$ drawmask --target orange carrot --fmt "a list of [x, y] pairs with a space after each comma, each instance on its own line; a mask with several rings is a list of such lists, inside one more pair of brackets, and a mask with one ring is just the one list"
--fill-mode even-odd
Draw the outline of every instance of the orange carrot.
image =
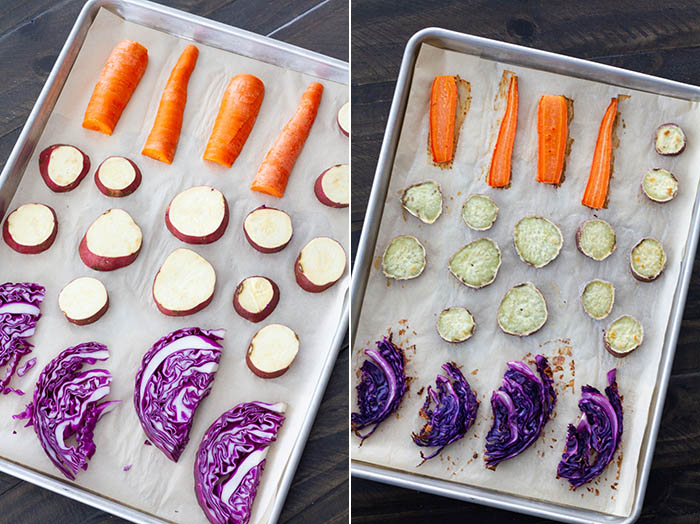
[[251, 189], [274, 196], [282, 197], [284, 193], [290, 174], [308, 136], [315, 119], [320, 104], [324, 86], [318, 83], [312, 83], [307, 88], [302, 97], [296, 112], [292, 118], [285, 126], [261, 164], [251, 185]]
[[510, 81], [507, 96], [507, 104], [503, 119], [500, 128], [490, 167], [488, 179], [488, 185], [495, 187], [506, 187], [510, 183], [512, 154], [515, 138], [517, 126], [518, 96], [517, 76], [512, 75]]
[[118, 44], [111, 53], [96, 84], [86, 110], [82, 127], [111, 135], [123, 111], [144, 74], [148, 61], [148, 50], [136, 41], [124, 40]]
[[203, 158], [230, 168], [233, 164], [243, 148], [254, 125], [265, 94], [264, 83], [258, 78], [249, 74], [239, 74], [231, 79], [224, 93], [215, 123], [204, 153]]
[[169, 164], [172, 163], [178, 143], [186, 104], [188, 83], [198, 57], [198, 48], [193, 45], [187, 45], [183, 51], [171, 73], [162, 95], [153, 126], [141, 154]]
[[568, 134], [568, 110], [566, 98], [562, 96], [544, 95], [539, 99], [537, 117], [538, 147], [537, 181], [556, 185], [560, 183], [564, 165]]
[[433, 161], [439, 163], [453, 161], [456, 112], [458, 98], [456, 81], [454, 76], [437, 76], [433, 81], [430, 98], [430, 106], [429, 119], [431, 146]]
[[583, 205], [596, 209], [600, 209], [604, 207], [607, 198], [612, 164], [612, 154], [613, 128], [617, 113], [618, 99], [613, 97], [603, 117], [599, 131], [592, 164], [586, 188], [582, 200]]

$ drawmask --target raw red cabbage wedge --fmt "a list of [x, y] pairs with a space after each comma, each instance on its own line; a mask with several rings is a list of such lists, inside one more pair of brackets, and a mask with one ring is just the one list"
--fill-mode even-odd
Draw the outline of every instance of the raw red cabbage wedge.
[[9, 387], [10, 382], [24, 356], [31, 353], [33, 345], [25, 340], [34, 334], [37, 320], [41, 317], [40, 306], [45, 296], [45, 288], [35, 283], [7, 283], [0, 285], [0, 369], [5, 368], [4, 376], [0, 376], [0, 391], [5, 394], [13, 392], [22, 395], [23, 391]]
[[412, 438], [416, 445], [426, 447], [439, 447], [432, 454], [425, 456], [421, 450], [421, 457], [424, 462], [439, 454], [444, 447], [464, 437], [476, 419], [479, 403], [468, 382], [454, 362], [447, 362], [442, 367], [447, 376], [440, 375], [436, 376], [436, 390], [428, 385], [425, 403], [420, 411], [420, 416], [426, 419], [426, 423], [418, 434], [413, 433]]
[[158, 340], [144, 356], [135, 380], [134, 401], [136, 412], [146, 435], [170, 460], [177, 462], [187, 444], [195, 413], [201, 401], [209, 395], [220, 360], [222, 348], [218, 341], [222, 340], [225, 333], [224, 329], [216, 330], [204, 330], [197, 327], [193, 327], [174, 331]]
[[[66, 349], [50, 362], [42, 371], [37, 382], [32, 403], [28, 404], [24, 412], [12, 417], [18, 419], [29, 419], [25, 427], [33, 426], [43, 448], [51, 461], [69, 480], [74, 480], [79, 471], [87, 469], [89, 459], [94, 455], [96, 448], [93, 438], [95, 426], [101, 417], [110, 410], [118, 401], [101, 401], [109, 395], [112, 376], [109, 371], [104, 369], [94, 369], [82, 370], [83, 365], [92, 365], [99, 361], [107, 360], [109, 356], [108, 349], [105, 345], [95, 342], [87, 342]], [[67, 443], [74, 438], [76, 446]]]
[[612, 460], [620, 444], [623, 430], [623, 408], [616, 381], [616, 369], [612, 369], [607, 375], [609, 385], [605, 390], [605, 396], [599, 390], [589, 385], [582, 386], [582, 395], [578, 405], [583, 414], [576, 426], [569, 424], [565, 449], [557, 469], [558, 477], [568, 479], [570, 486], [575, 489], [598, 477]]
[[502, 386], [492, 394], [491, 401], [494, 418], [493, 424], [486, 438], [486, 447], [485, 460], [488, 468], [495, 469], [498, 464], [520, 454], [536, 440], [549, 419], [556, 404], [557, 396], [553, 386], [552, 371], [546, 358], [537, 354], [535, 361], [538, 374], [534, 373], [530, 367], [519, 361], [507, 362], [508, 368], [504, 375]]
[[248, 402], [239, 404], [219, 417], [206, 431], [196, 456], [194, 468], [195, 494], [200, 505], [209, 521], [214, 524], [244, 524], [249, 521], [252, 507], [263, 470], [266, 463], [266, 457], [270, 444], [275, 441], [285, 418], [286, 404], [281, 402], [274, 404], [259, 402]]
[[[358, 399], [359, 412], [351, 414], [351, 423], [353, 432], [363, 441], [370, 436], [385, 419], [398, 408], [404, 395], [408, 388], [405, 372], [405, 357], [401, 348], [393, 344], [391, 338], [383, 337], [381, 341], [376, 341], [377, 349], [367, 349], [363, 351], [369, 358], [364, 361], [361, 367], [361, 381], [356, 387]], [[371, 430], [363, 434], [359, 431], [372, 425]]]

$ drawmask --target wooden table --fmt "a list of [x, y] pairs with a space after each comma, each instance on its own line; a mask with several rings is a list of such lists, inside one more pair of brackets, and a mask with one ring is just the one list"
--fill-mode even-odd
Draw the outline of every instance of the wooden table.
[[[0, 145], [1, 170], [83, 5], [84, 0], [0, 0]], [[348, 354], [346, 342], [340, 353], [279, 522], [348, 522], [347, 447], [348, 443], [347, 424]], [[277, 0], [266, 2], [259, 0], [158, 0], [163, 4], [284, 41], [344, 60], [348, 61], [348, 0]], [[9, 524], [120, 523], [126, 521], [6, 475], [0, 473], [0, 522]]]
[[[352, 177], [352, 229], [353, 247], [357, 246], [404, 45], [412, 34], [425, 27], [435, 26], [575, 56], [693, 84], [700, 85], [700, 6], [696, 2], [681, 0], [673, 3], [638, 0], [559, 2], [560, 7], [544, 7], [555, 3], [501, 0], [497, 2], [449, 0], [352, 0], [352, 102], [353, 106]], [[700, 267], [697, 259], [691, 282], [642, 517], [640, 523], [700, 523], [700, 313]], [[544, 519], [533, 518], [353, 478], [352, 485], [352, 522], [362, 523], [497, 522], [542, 523]]]

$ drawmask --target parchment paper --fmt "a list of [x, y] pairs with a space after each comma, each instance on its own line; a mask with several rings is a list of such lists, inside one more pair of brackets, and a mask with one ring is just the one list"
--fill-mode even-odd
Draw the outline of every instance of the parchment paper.
[[[699, 178], [697, 141], [700, 135], [697, 104], [495, 62], [423, 45], [416, 66], [353, 353], [353, 371], [365, 360], [361, 351], [391, 329], [395, 341], [407, 349], [407, 374], [414, 378], [399, 410], [359, 447], [359, 439], [352, 439], [352, 459], [555, 503], [582, 507], [616, 515], [631, 514], [640, 447], [645, 431], [673, 296], [677, 284]], [[559, 398], [555, 412], [539, 440], [519, 457], [500, 464], [495, 472], [483, 467], [484, 440], [492, 421], [490, 393], [500, 385], [507, 361], [531, 357], [539, 352], [547, 356], [553, 368]], [[618, 367], [618, 384], [624, 399], [624, 430], [621, 449], [602, 476], [586, 488], [570, 491], [567, 482], [554, 478], [565, 440], [567, 424], [577, 421], [581, 385], [590, 384], [602, 390], [607, 384], [604, 374], [613, 367]], [[419, 449], [409, 438], [425, 422], [417, 416], [425, 396], [418, 391], [434, 382], [442, 364], [450, 359], [459, 364], [481, 402], [476, 424], [466, 436], [420, 467]], [[434, 75], [455, 73], [471, 83], [472, 103], [458, 144], [453, 169], [444, 171], [428, 163], [427, 150], [429, 94]], [[536, 105], [542, 94], [563, 94], [575, 100], [570, 135], [574, 141], [561, 188], [536, 183]], [[608, 209], [595, 212], [580, 205], [602, 116], [612, 97], [622, 93], [632, 97], [620, 104], [621, 119]], [[515, 72], [519, 79], [519, 119], [513, 157], [512, 187], [505, 190], [491, 189], [485, 182], [504, 104], [494, 104], [503, 69]], [[550, 316], [542, 331], [522, 339], [502, 333], [496, 323], [497, 306], [509, 287], [530, 280], [545, 294]], [[548, 217], [561, 227], [565, 245], [557, 259], [538, 271], [521, 262], [513, 246], [513, 227], [520, 218], [534, 214]], [[447, 260], [460, 248], [478, 237], [490, 237], [500, 245], [504, 260], [494, 284], [480, 290], [468, 289], [448, 273]], [[381, 256], [390, 239], [399, 234], [414, 234], [427, 248], [427, 266], [422, 276], [404, 283], [388, 281], [381, 273]], [[410, 215], [403, 216], [399, 200], [401, 189], [428, 178], [440, 183], [445, 200], [443, 215], [433, 225], [424, 225]], [[575, 231], [580, 223], [594, 215], [609, 221], [617, 233], [617, 250], [603, 262], [595, 262], [575, 250]], [[627, 259], [632, 246], [645, 235], [661, 240], [669, 258], [663, 275], [653, 283], [638, 283], [631, 275]], [[624, 314], [634, 315], [644, 325], [645, 341], [636, 352], [622, 360], [611, 357], [602, 346], [602, 331], [612, 320]], [[461, 345], [441, 341], [435, 327], [438, 312], [452, 305], [468, 306], [476, 320], [475, 336]], [[585, 315], [578, 297], [585, 283], [597, 277], [610, 281], [616, 286], [615, 308], [607, 319], [597, 322]], [[461, 218], [461, 206], [471, 192], [491, 195], [501, 210], [492, 230], [478, 233], [467, 228]], [[678, 177], [680, 188], [677, 197], [667, 205], [652, 203], [639, 190], [643, 174], [652, 167], [667, 167]], [[688, 135], [688, 149], [676, 158], [658, 156], [652, 145], [655, 127], [664, 122], [678, 122]]]
[[[314, 236], [329, 235], [348, 247], [347, 209], [331, 209], [318, 202], [313, 193], [313, 181], [325, 168], [348, 160], [348, 139], [337, 130], [336, 112], [348, 97], [346, 86], [322, 80], [325, 89], [317, 119], [293, 172], [283, 200], [249, 191], [250, 183], [265, 153], [294, 111], [307, 84], [318, 79], [199, 44], [199, 60], [191, 78], [182, 134], [174, 163], [169, 166], [139, 154], [151, 127], [165, 82], [187, 41], [127, 22], [103, 9], [95, 20], [9, 209], [27, 202], [41, 202], [52, 206], [58, 215], [59, 231], [55, 244], [45, 253], [33, 256], [19, 255], [2, 243], [0, 247], [0, 281], [37, 281], [48, 289], [33, 343], [38, 362], [28, 375], [11, 382], [28, 393], [22, 398], [10, 394], [0, 399], [0, 455], [62, 479], [41, 448], [33, 430], [10, 418], [30, 401], [36, 379], [44, 366], [64, 348], [92, 339], [109, 345], [111, 356], [105, 365], [114, 375], [111, 398], [123, 400], [120, 406], [100, 420], [95, 433], [97, 452], [75, 483], [81, 486], [173, 522], [206, 523], [193, 493], [193, 460], [204, 431], [224, 411], [243, 401], [287, 401], [287, 418], [277, 442], [270, 449], [251, 522], [265, 521], [301, 426], [336, 329], [349, 279], [348, 274], [330, 290], [319, 294], [306, 293], [294, 282], [293, 265], [300, 249]], [[153, 446], [144, 446], [145, 437], [133, 409], [134, 378], [144, 353], [157, 339], [175, 329], [192, 326], [226, 329], [224, 352], [211, 395], [200, 405], [185, 453], [175, 465]], [[179, 319], [159, 314], [151, 297], [151, 284], [158, 269], [171, 250], [185, 245], [168, 232], [163, 223], [167, 203], [182, 190], [195, 185], [212, 185], [223, 192], [230, 206], [230, 223], [222, 239], [207, 246], [189, 246], [212, 263], [218, 276], [214, 301], [200, 313]], [[148, 68], [111, 137], [81, 128], [82, 117], [94, 84], [112, 48], [122, 39], [134, 39], [149, 48]], [[232, 76], [246, 71], [263, 79], [267, 91], [256, 123], [239, 158], [230, 170], [201, 159], [224, 89]], [[144, 231], [143, 247], [137, 261], [126, 268], [102, 274], [88, 269], [78, 257], [78, 242], [94, 219], [113, 206], [127, 210]], [[261, 327], [278, 321], [296, 330], [302, 343], [297, 359], [285, 376], [266, 381], [251, 374], [243, 359], [251, 337]], [[52, 143], [71, 143], [88, 153], [94, 166], [89, 175], [75, 191], [59, 194], [50, 191], [39, 177], [37, 157], [40, 151]], [[96, 323], [82, 328], [68, 323], [58, 308], [56, 295], [70, 280], [87, 274], [103, 280], [110, 295], [110, 310]], [[291, 243], [280, 253], [264, 255], [254, 250], [243, 237], [242, 220], [246, 214], [263, 203], [284, 209], [290, 214], [295, 229]], [[279, 284], [282, 299], [274, 313], [259, 325], [241, 319], [232, 308], [233, 291], [240, 279], [261, 273]], [[141, 187], [129, 197], [114, 200], [99, 193], [92, 179], [95, 167], [109, 155], [126, 155], [139, 164], [144, 178]]]

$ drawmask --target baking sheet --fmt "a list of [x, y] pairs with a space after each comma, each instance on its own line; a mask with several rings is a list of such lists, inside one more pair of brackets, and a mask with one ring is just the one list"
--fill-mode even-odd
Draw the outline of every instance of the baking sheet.
[[[37, 281], [48, 288], [34, 342], [37, 365], [25, 377], [13, 379], [12, 385], [28, 392], [24, 397], [4, 396], [0, 405], [0, 456], [63, 479], [47, 458], [30, 428], [10, 418], [30, 400], [34, 384], [43, 366], [66, 347], [93, 339], [107, 344], [112, 355], [105, 365], [114, 375], [111, 397], [123, 402], [98, 424], [95, 434], [97, 452], [75, 484], [172, 522], [201, 523], [207, 522], [194, 497], [192, 472], [195, 451], [207, 427], [224, 411], [245, 400], [285, 401], [290, 405], [280, 436], [270, 451], [250, 522], [266, 522], [281, 478], [297, 438], [325, 357], [335, 333], [349, 281], [348, 273], [332, 289], [320, 294], [305, 293], [295, 284], [292, 264], [303, 245], [317, 235], [336, 237], [348, 250], [347, 210], [326, 208], [316, 200], [312, 188], [316, 176], [331, 165], [348, 161], [348, 139], [336, 128], [335, 113], [348, 97], [346, 86], [321, 79], [325, 89], [316, 122], [294, 169], [283, 200], [248, 191], [249, 184], [265, 153], [293, 112], [306, 85], [319, 79], [199, 44], [199, 59], [189, 85], [189, 97], [176, 158], [171, 167], [139, 155], [151, 127], [163, 87], [187, 41], [128, 22], [102, 8], [95, 19], [9, 208], [34, 200], [53, 206], [59, 218], [59, 233], [53, 248], [38, 256], [24, 256], [0, 245], [1, 281]], [[175, 465], [153, 446], [144, 446], [145, 437], [132, 407], [133, 381], [143, 354], [157, 339], [175, 329], [196, 325], [205, 328], [225, 328], [224, 353], [211, 395], [199, 407], [186, 451]], [[217, 271], [217, 287], [213, 302], [199, 314], [181, 318], [166, 317], [158, 312], [151, 298], [152, 279], [168, 253], [183, 245], [164, 228], [163, 215], [171, 197], [189, 186], [212, 184], [227, 196], [231, 220], [224, 236], [211, 246], [189, 246], [209, 260]], [[123, 38], [135, 39], [149, 49], [149, 67], [111, 137], [82, 129], [80, 122], [95, 82], [111, 49]], [[255, 126], [239, 158], [230, 170], [200, 160], [225, 87], [232, 75], [250, 72], [265, 81], [266, 94]], [[109, 273], [94, 272], [82, 264], [77, 253], [78, 244], [87, 227], [99, 214], [114, 206], [127, 210], [144, 231], [144, 244], [138, 259], [132, 266]], [[289, 372], [276, 380], [255, 378], [243, 360], [249, 340], [261, 326], [274, 322], [286, 323], [298, 333], [301, 341], [300, 353]], [[92, 158], [93, 170], [74, 192], [53, 194], [42, 182], [38, 172], [37, 154], [47, 145], [62, 142], [77, 145]], [[68, 281], [83, 275], [98, 276], [110, 292], [110, 311], [96, 324], [80, 327], [67, 323], [57, 306], [57, 294]], [[241, 224], [246, 213], [262, 204], [280, 207], [291, 215], [295, 231], [291, 242], [281, 253], [261, 255], [244, 238]], [[241, 319], [230, 306], [234, 288], [242, 278], [263, 273], [279, 284], [282, 296], [275, 312], [257, 326]], [[143, 174], [143, 184], [133, 195], [119, 200], [102, 196], [91, 179], [95, 168], [108, 155], [126, 155], [137, 162]]]
[[[693, 171], [699, 153], [691, 146], [698, 134], [698, 104], [491, 61], [423, 44], [417, 60], [368, 283], [353, 348], [353, 370], [357, 370], [364, 358], [361, 351], [390, 330], [408, 353], [407, 375], [415, 377], [400, 409], [360, 446], [357, 438], [352, 441], [352, 458], [356, 460], [541, 500], [626, 516], [631, 513], [638, 460], [673, 296], [677, 282], [698, 185], [698, 174]], [[495, 473], [483, 467], [483, 445], [491, 423], [490, 393], [500, 385], [507, 360], [528, 358], [537, 353], [545, 354], [553, 366], [559, 399], [555, 413], [539, 440], [521, 456], [499, 465]], [[572, 493], [565, 481], [554, 478], [563, 447], [567, 424], [580, 417], [577, 404], [582, 384], [604, 388], [607, 369], [618, 367], [618, 382], [624, 398], [625, 422], [622, 446], [613, 463], [597, 481]], [[423, 425], [417, 413], [424, 400], [417, 392], [432, 382], [446, 360], [458, 362], [482, 402], [476, 424], [468, 435], [419, 468], [419, 450], [409, 437]], [[471, 83], [472, 104], [461, 134], [452, 171], [431, 166], [427, 155], [429, 91], [433, 78], [439, 74], [457, 74]], [[536, 183], [536, 105], [541, 94], [563, 94], [575, 100], [570, 136], [574, 139], [563, 186], [556, 188]], [[611, 97], [623, 94], [632, 96], [620, 105], [621, 116], [609, 207], [596, 213], [580, 205], [600, 122]], [[519, 125], [514, 150], [512, 188], [505, 190], [490, 189], [485, 182], [503, 104], [494, 103], [503, 70], [515, 71], [519, 78]], [[503, 334], [496, 325], [496, 307], [509, 287], [530, 280], [543, 292], [549, 306], [549, 320], [540, 332], [522, 339]], [[565, 244], [558, 259], [538, 271], [519, 261], [512, 242], [512, 227], [521, 217], [536, 214], [548, 217], [561, 227]], [[495, 283], [478, 291], [460, 284], [447, 270], [448, 258], [466, 243], [485, 235], [497, 241], [504, 259]], [[424, 275], [407, 282], [388, 281], [381, 273], [381, 254], [391, 238], [399, 234], [415, 234], [426, 247], [428, 262]], [[443, 215], [431, 226], [403, 214], [398, 199], [403, 188], [428, 178], [440, 182], [445, 200]], [[606, 260], [598, 263], [578, 253], [573, 240], [577, 226], [594, 215], [608, 220], [617, 232], [618, 250]], [[621, 314], [633, 314], [645, 324], [645, 342], [636, 352], [623, 360], [612, 357], [602, 348], [602, 329]], [[637, 283], [628, 270], [629, 249], [644, 235], [662, 240], [669, 258], [665, 273], [654, 283]], [[464, 344], [454, 345], [441, 341], [434, 326], [439, 311], [451, 305], [465, 305], [475, 314], [476, 335]], [[597, 277], [616, 284], [616, 304], [609, 318], [596, 323], [582, 312], [578, 296], [585, 282]], [[461, 220], [461, 205], [470, 193], [489, 194], [501, 208], [493, 229], [482, 233], [469, 230]], [[667, 205], [652, 204], [640, 192], [641, 175], [651, 167], [669, 168], [680, 180], [679, 196]], [[677, 158], [662, 158], [653, 151], [652, 138], [657, 124], [670, 121], [679, 123], [688, 135], [689, 148]]]

